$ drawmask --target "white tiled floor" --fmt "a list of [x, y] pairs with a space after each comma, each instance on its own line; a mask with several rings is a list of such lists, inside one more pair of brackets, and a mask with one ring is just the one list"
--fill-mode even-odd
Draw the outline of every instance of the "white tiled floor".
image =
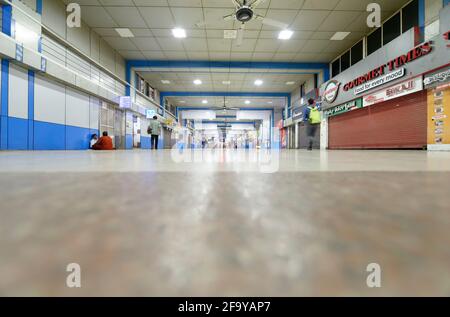
[[235, 171], [264, 172], [313, 171], [450, 171], [450, 152], [402, 151], [315, 151], [311, 152], [292, 150], [272, 151], [262, 150], [189, 150], [182, 152], [176, 150], [146, 151], [135, 150], [135, 151], [89, 152], [75, 151], [23, 152], [0, 152], [0, 172], [56, 172], [60, 171], [75, 172], [79, 171], [98, 172], [154, 171], [165, 172], [230, 172]]
[[[258, 151], [229, 151], [211, 153], [187, 152], [192, 162], [180, 162], [180, 157], [168, 151], [64, 152], [0, 152], [0, 295], [63, 295], [210, 296], [412, 295], [450, 295], [450, 153], [429, 153], [422, 151], [333, 151], [328, 152], [284, 151], [258, 157]], [[79, 263], [82, 268], [82, 289], [70, 289], [65, 286], [67, 263]], [[382, 267], [382, 288], [368, 288], [366, 266], [374, 261]]]

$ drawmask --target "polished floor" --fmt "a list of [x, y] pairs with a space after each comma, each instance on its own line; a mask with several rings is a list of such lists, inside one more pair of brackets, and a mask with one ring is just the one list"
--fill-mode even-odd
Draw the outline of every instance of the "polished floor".
[[[0, 152], [0, 295], [82, 296], [86, 295], [117, 296], [350, 296], [450, 296], [450, 152], [428, 153], [424, 151], [236, 151], [232, 150], [202, 151], [136, 151], [106, 152]], [[368, 263], [379, 263], [382, 271], [380, 288], [369, 288], [366, 283]], [[81, 265], [81, 288], [68, 288], [66, 267], [70, 262]]]

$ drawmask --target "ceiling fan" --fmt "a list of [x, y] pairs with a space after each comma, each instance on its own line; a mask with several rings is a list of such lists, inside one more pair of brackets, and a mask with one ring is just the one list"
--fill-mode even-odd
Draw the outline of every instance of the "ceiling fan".
[[221, 111], [225, 112], [229, 111], [233, 111], [240, 110], [240, 108], [234, 107], [227, 107], [226, 104], [226, 99], [224, 96], [224, 102], [222, 107], [211, 107], [210, 110]]
[[[246, 23], [256, 19], [256, 20], [260, 20], [263, 24], [276, 27], [281, 29], [285, 29], [289, 26], [286, 23], [280, 22], [255, 13], [254, 11], [256, 7], [266, 0], [231, 0], [235, 6], [235, 12], [225, 16], [222, 18], [226, 21], [235, 20], [241, 23], [241, 26], [238, 28], [236, 37], [237, 41], [236, 44], [238, 46], [242, 45], [244, 36], [245, 26]], [[207, 23], [201, 22], [196, 24], [199, 27], [203, 26]]]

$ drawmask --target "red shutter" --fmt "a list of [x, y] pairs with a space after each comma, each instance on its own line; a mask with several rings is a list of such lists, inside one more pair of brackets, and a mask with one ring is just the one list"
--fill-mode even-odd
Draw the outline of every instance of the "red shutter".
[[329, 118], [329, 149], [383, 148], [423, 148], [427, 143], [427, 93], [425, 90], [420, 92], [394, 99], [389, 101], [353, 111], [333, 117]]

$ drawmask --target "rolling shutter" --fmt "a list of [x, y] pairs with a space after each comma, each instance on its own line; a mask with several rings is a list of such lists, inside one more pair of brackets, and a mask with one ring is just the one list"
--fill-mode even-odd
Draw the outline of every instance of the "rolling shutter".
[[368, 107], [367, 107], [329, 118], [329, 149], [368, 149], [423, 148], [427, 143], [427, 93], [425, 90]]

